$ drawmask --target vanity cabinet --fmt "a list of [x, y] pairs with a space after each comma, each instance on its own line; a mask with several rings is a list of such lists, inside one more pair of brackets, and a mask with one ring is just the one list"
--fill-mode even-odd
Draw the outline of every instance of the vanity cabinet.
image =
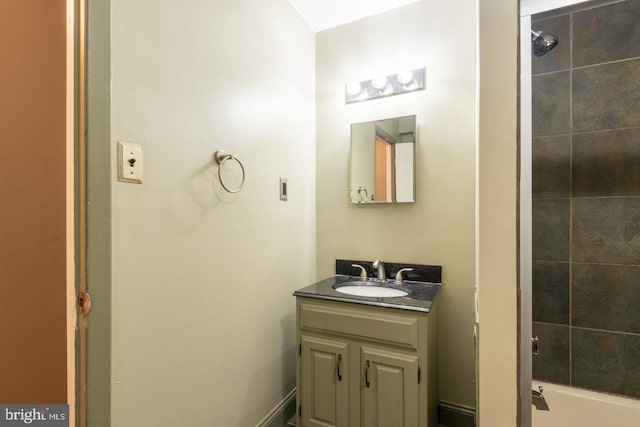
[[303, 423], [296, 424], [315, 427], [336, 426], [348, 426], [348, 389], [349, 377], [347, 368], [349, 357], [349, 343], [314, 336], [300, 335], [299, 357], [300, 373], [305, 380], [298, 386], [300, 391], [300, 407], [309, 408], [303, 412]]
[[297, 297], [297, 384], [298, 426], [309, 427], [431, 427], [437, 425], [437, 353], [436, 349], [437, 335], [436, 314], [432, 307], [430, 313], [301, 297]]

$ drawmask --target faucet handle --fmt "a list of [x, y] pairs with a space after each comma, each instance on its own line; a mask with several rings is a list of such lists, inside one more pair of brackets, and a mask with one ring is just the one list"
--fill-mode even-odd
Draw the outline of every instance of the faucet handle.
[[402, 272], [407, 271], [413, 271], [413, 268], [405, 268], [401, 269], [396, 273], [395, 280], [398, 284], [402, 284], [403, 282], [403, 277]]
[[368, 279], [366, 269], [362, 266], [358, 264], [352, 264], [352, 267], [356, 267], [361, 269], [360, 278], [365, 281]]

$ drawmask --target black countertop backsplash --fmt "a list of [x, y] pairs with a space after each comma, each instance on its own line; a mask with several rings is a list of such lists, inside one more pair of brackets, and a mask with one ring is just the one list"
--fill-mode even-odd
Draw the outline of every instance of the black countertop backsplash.
[[[393, 279], [398, 271], [403, 268], [413, 268], [413, 271], [407, 271], [403, 272], [403, 276], [406, 280], [423, 282], [438, 283], [442, 283], [442, 267], [440, 266], [386, 262], [384, 262], [387, 278]], [[377, 270], [372, 267], [372, 261], [343, 260], [337, 259], [335, 273], [353, 276], [359, 276], [361, 271], [358, 267], [352, 267], [352, 264], [358, 264], [362, 266], [366, 269], [369, 278], [373, 278], [377, 277]]]

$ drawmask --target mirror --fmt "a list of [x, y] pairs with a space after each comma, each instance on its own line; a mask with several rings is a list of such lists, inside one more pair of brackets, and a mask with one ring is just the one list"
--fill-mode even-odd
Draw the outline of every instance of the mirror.
[[416, 115], [352, 124], [351, 127], [350, 199], [352, 203], [358, 204], [379, 203], [402, 203], [415, 202], [415, 153]]

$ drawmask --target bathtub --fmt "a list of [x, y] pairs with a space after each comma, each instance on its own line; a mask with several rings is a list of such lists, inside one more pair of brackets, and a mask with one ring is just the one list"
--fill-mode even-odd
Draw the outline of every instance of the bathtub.
[[541, 384], [544, 388], [544, 395], [551, 411], [541, 411], [532, 406], [532, 427], [600, 427], [604, 426], [619, 427], [638, 427], [640, 423], [640, 400], [611, 395], [570, 387], [534, 381], [533, 389], [537, 390]]

